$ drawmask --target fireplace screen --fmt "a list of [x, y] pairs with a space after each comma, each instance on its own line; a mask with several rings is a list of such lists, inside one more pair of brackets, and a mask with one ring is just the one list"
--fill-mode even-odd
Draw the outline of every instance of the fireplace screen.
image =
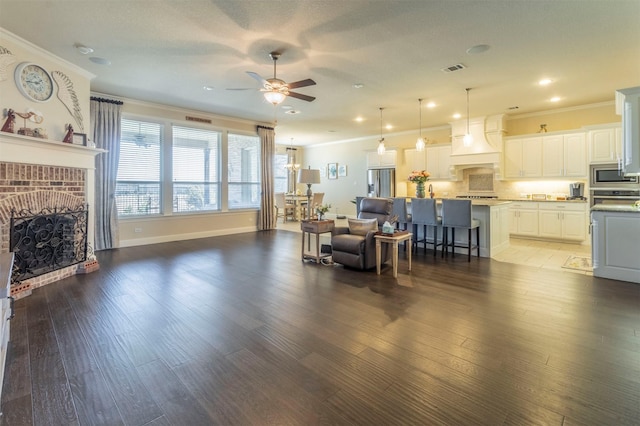
[[87, 256], [87, 233], [88, 209], [85, 205], [76, 209], [61, 208], [46, 209], [35, 215], [26, 209], [19, 212], [13, 211], [10, 226], [10, 249], [14, 254], [14, 265], [12, 273], [12, 282], [18, 282], [85, 261]]

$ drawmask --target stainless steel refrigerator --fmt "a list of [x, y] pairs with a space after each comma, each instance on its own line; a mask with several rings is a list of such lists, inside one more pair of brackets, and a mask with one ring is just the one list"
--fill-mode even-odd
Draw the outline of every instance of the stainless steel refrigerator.
[[395, 196], [395, 169], [391, 168], [387, 168], [383, 169], [369, 169], [367, 172], [367, 197], [384, 197], [386, 198]]

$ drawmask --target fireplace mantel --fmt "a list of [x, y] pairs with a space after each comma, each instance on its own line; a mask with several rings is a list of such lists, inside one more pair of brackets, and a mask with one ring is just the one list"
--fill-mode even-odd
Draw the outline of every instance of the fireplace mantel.
[[65, 143], [61, 142], [4, 132], [0, 132], [0, 161], [32, 164], [80, 168], [92, 170], [95, 169], [95, 156], [102, 153], [107, 152], [106, 150]]

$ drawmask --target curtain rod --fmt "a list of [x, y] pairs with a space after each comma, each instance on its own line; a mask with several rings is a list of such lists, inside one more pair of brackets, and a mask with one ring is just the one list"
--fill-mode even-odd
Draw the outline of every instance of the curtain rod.
[[108, 99], [96, 97], [90, 97], [90, 100], [95, 101], [107, 103], [110, 103], [118, 105], [123, 105], [123, 102], [121, 101]]

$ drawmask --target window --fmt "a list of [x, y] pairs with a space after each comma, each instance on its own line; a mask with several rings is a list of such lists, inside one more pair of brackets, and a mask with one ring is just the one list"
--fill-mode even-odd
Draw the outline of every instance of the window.
[[228, 134], [228, 209], [251, 208], [260, 207], [260, 173], [261, 169], [260, 164], [260, 141], [258, 136], [248, 136], [233, 134]]
[[286, 166], [288, 162], [288, 156], [285, 154], [276, 154], [274, 160], [274, 193], [284, 193], [289, 192], [288, 185], [289, 172]]
[[119, 159], [116, 186], [116, 205], [119, 216], [156, 215], [161, 213], [161, 146], [163, 126], [158, 123], [121, 119], [121, 134]]
[[220, 209], [220, 132], [177, 126], [173, 126], [172, 162], [173, 166], [173, 212], [211, 211]]

